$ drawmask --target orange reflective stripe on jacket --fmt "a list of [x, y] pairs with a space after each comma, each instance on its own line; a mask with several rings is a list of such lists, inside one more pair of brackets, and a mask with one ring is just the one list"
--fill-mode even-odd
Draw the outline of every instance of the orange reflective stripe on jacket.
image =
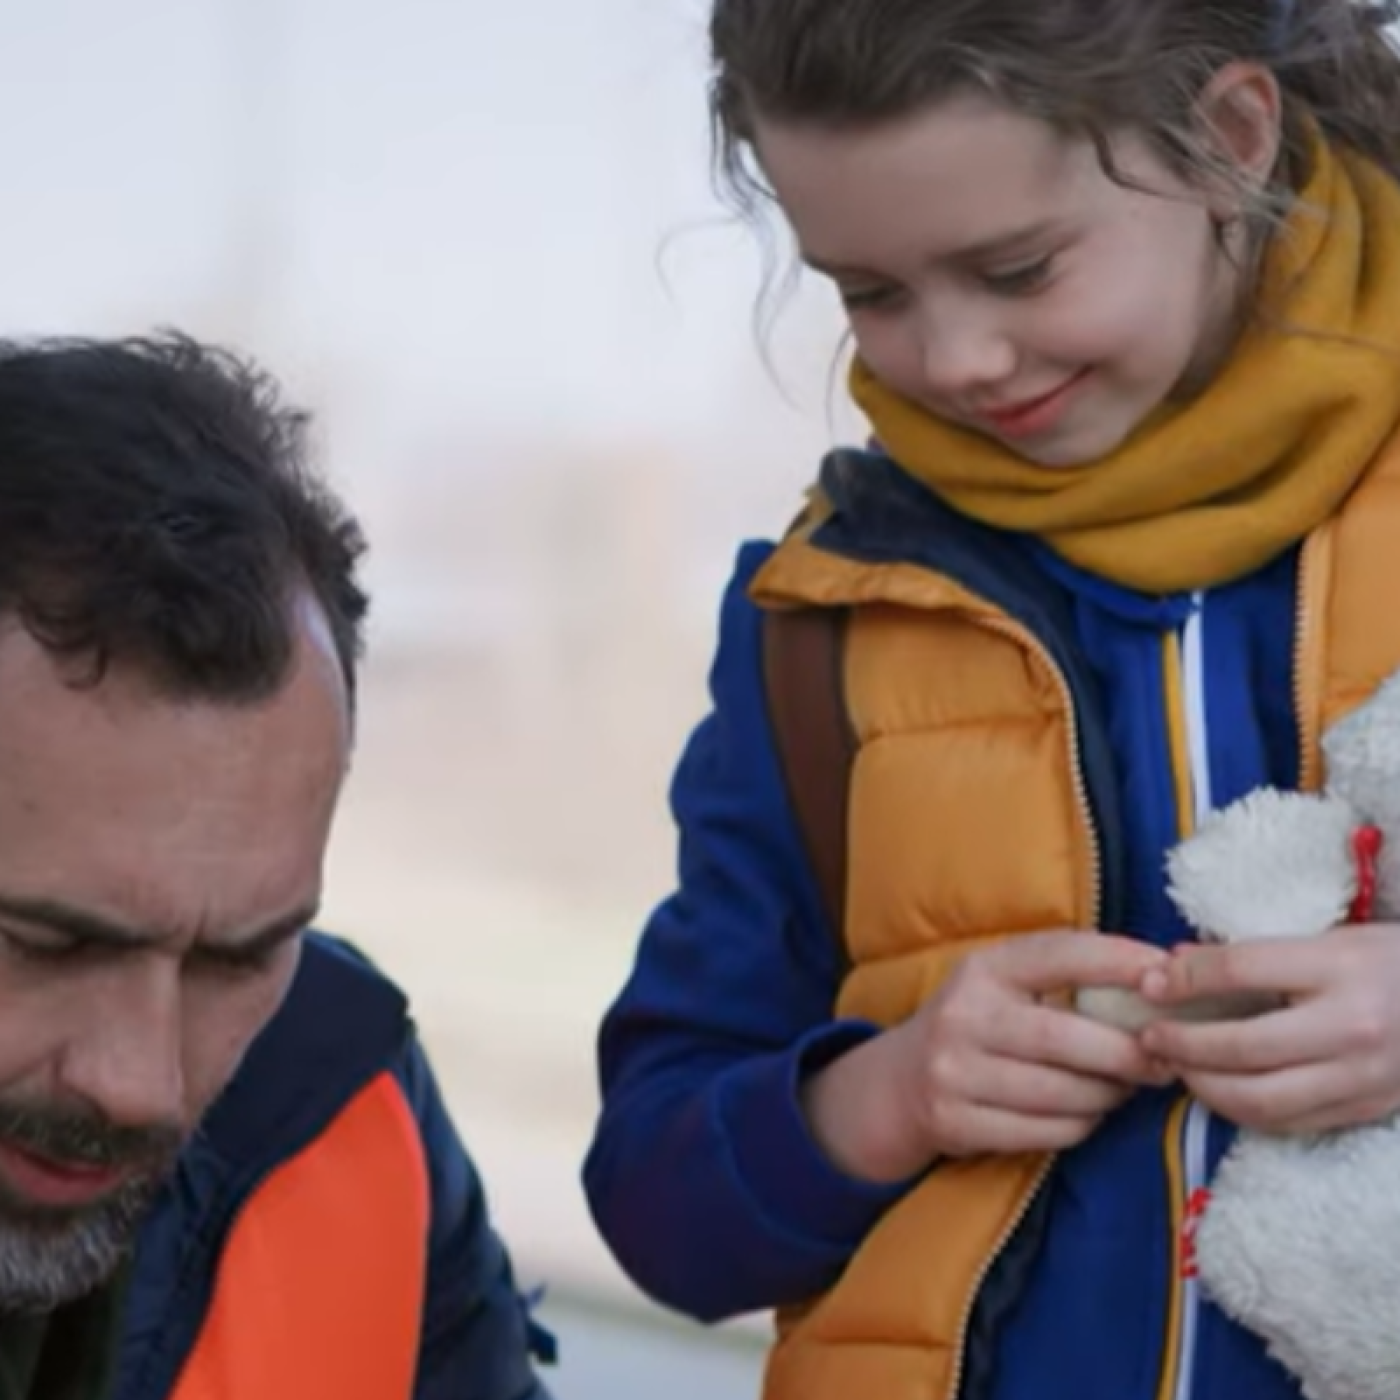
[[248, 1200], [223, 1249], [209, 1311], [171, 1400], [409, 1400], [415, 1382], [427, 1266], [429, 1191], [423, 1148], [412, 1113], [392, 1075], [384, 1074], [367, 1086], [310, 1146], [276, 1170]]

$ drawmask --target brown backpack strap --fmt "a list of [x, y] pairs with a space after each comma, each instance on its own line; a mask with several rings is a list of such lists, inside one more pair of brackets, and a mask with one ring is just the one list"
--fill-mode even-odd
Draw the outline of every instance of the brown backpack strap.
[[769, 718], [787, 791], [832, 929], [843, 942], [846, 894], [847, 824], [851, 768], [857, 746], [845, 706], [843, 675], [846, 609], [806, 608], [793, 611], [771, 611], [764, 614], [763, 661]]

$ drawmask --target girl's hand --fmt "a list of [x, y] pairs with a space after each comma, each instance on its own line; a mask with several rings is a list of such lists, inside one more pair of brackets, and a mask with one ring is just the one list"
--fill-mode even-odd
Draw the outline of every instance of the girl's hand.
[[1267, 1132], [1311, 1133], [1374, 1121], [1400, 1109], [1400, 925], [1369, 924], [1337, 929], [1316, 938], [1272, 940], [1233, 945], [1184, 945], [1176, 950], [1167, 964], [1146, 974], [1140, 989], [1145, 998], [1167, 1007], [1201, 996], [1248, 993], [1278, 996], [1285, 1005], [1253, 1019], [1207, 1024], [1160, 1021], [1146, 1028], [1139, 1037], [1147, 1053], [1171, 1066], [1204, 1104], [1238, 1124]]
[[899, 1180], [925, 1169], [935, 1158], [1055, 1150], [1077, 1144], [1138, 1085], [1162, 1081], [1134, 1036], [1118, 1028], [1101, 1025], [1054, 1001], [1085, 985], [1134, 986], [1167, 955], [1136, 940], [1084, 932], [1053, 932], [1017, 936], [968, 955], [911, 1019], [853, 1051], [812, 1077], [805, 1087], [804, 1105], [815, 1136], [839, 1167], [866, 1180]]

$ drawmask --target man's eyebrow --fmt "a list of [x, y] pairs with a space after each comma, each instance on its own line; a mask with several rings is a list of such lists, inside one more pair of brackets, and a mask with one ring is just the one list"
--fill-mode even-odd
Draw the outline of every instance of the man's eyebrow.
[[313, 923], [319, 911], [319, 904], [309, 904], [293, 913], [263, 925], [248, 935], [215, 941], [201, 940], [195, 944], [195, 952], [219, 956], [231, 954], [252, 959], [271, 952], [280, 944], [300, 935]]
[[[172, 934], [132, 925], [51, 899], [0, 894], [0, 916], [57, 934], [74, 942], [114, 949], [134, 950], [170, 941]], [[253, 955], [270, 950], [279, 943], [303, 931], [317, 916], [320, 904], [312, 902], [265, 924], [244, 935], [201, 944], [207, 950]]]
[[[1068, 225], [1064, 219], [1051, 219], [1037, 222], [962, 247], [940, 257], [937, 261], [975, 262], [1007, 255], [1041, 241], [1059, 236], [1066, 232]], [[800, 260], [813, 271], [833, 279], [871, 275], [868, 270], [825, 260], [814, 254], [803, 251]]]

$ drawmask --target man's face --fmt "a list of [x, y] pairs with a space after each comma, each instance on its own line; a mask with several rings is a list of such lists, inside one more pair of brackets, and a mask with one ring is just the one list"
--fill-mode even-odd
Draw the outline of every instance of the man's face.
[[305, 606], [295, 672], [278, 696], [248, 707], [172, 701], [155, 694], [140, 676], [116, 666], [96, 688], [74, 688], [72, 669], [56, 662], [13, 622], [0, 625], [0, 1311], [47, 1308], [88, 1291], [114, 1271], [176, 1155], [287, 991], [319, 892], [323, 858], [350, 741], [344, 686], [319, 614]]

